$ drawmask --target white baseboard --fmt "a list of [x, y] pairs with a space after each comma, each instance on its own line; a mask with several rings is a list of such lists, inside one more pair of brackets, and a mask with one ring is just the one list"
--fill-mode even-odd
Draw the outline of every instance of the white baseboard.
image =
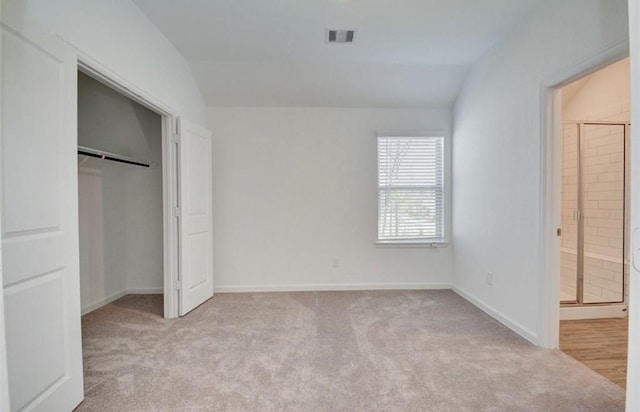
[[162, 294], [164, 293], [164, 289], [163, 287], [160, 287], [156, 288], [129, 288], [126, 290], [127, 294]]
[[451, 284], [447, 283], [433, 283], [428, 282], [424, 283], [365, 283], [343, 284], [295, 284], [273, 285], [239, 285], [215, 286], [215, 293], [236, 293], [259, 292], [293, 292], [316, 291], [348, 291], [371, 290], [418, 290], [441, 289], [451, 289]]
[[488, 314], [495, 319], [516, 333], [535, 345], [538, 345], [538, 338], [535, 333], [521, 325], [484, 302], [474, 297], [467, 292], [453, 285], [453, 291]]
[[114, 301], [129, 293], [125, 290], [118, 292], [97, 301], [81, 309], [81, 314], [84, 315], [93, 311]]
[[623, 318], [628, 316], [627, 304], [610, 304], [612, 305], [592, 306], [576, 306], [574, 307], [568, 306], [560, 308], [560, 320], [598, 319], [609, 318]]
[[164, 292], [163, 288], [133, 288], [121, 291], [99, 300], [91, 304], [86, 307], [82, 308], [81, 315], [85, 315], [118, 299], [126, 295], [133, 294], [163, 294]]

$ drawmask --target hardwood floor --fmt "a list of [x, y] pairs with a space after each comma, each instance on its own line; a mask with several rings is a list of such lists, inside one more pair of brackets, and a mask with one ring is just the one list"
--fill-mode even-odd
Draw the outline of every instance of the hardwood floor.
[[628, 329], [628, 318], [613, 318], [605, 319], [560, 321], [560, 349], [568, 355], [581, 362], [625, 389], [626, 387], [627, 343]]

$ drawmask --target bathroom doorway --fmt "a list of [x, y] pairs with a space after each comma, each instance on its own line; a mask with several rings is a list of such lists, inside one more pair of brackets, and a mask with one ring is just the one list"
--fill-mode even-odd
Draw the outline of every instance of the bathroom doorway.
[[626, 377], [628, 292], [629, 272], [629, 201], [630, 175], [629, 171], [630, 103], [630, 63], [628, 57], [563, 86], [560, 90], [561, 125], [558, 137], [561, 141], [561, 223], [558, 233], [560, 237], [560, 349], [621, 386], [625, 386]]
[[[562, 123], [561, 127], [562, 157], [560, 273], [560, 300], [563, 308], [592, 305], [616, 306], [616, 316], [625, 316], [629, 267], [628, 260], [628, 186], [628, 139], [630, 127], [629, 62], [628, 57], [565, 86], [561, 90]], [[584, 317], [609, 317], [614, 312], [603, 312], [601, 316], [596, 311], [585, 312]], [[577, 314], [569, 314], [570, 310], [561, 310], [561, 318], [581, 317]]]

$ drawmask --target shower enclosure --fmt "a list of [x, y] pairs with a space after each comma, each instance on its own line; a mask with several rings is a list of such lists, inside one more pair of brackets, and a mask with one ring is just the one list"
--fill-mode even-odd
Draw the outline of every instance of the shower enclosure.
[[627, 198], [627, 139], [630, 123], [596, 121], [562, 122], [562, 205], [561, 228], [561, 303], [565, 306], [621, 303], [626, 301], [625, 290], [627, 268]]

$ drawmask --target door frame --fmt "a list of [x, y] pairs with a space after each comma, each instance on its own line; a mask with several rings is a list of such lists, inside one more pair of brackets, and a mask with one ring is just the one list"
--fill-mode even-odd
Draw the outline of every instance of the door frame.
[[[0, 410], [9, 410], [10, 405], [9, 398], [9, 390], [7, 364], [5, 327], [4, 304], [4, 295], [3, 291], [0, 291]], [[3, 285], [3, 273], [2, 264], [1, 241], [0, 243], [0, 285]], [[2, 76], [2, 44], [1, 33], [0, 36], [0, 76]], [[0, 110], [0, 140], [1, 142], [2, 124], [2, 113]], [[2, 233], [1, 228], [2, 223], [0, 218], [0, 233]], [[0, 22], [2, 13], [0, 9]], [[0, 206], [0, 217], [2, 211]]]
[[81, 51], [72, 44], [65, 42], [77, 52], [78, 64], [78, 70], [147, 108], [161, 116], [162, 142], [163, 218], [163, 276], [164, 318], [178, 318], [178, 306], [179, 292], [177, 287], [179, 278], [178, 255], [178, 217], [176, 212], [178, 203], [178, 168], [176, 132], [177, 122], [177, 111], [166, 105], [114, 72]]
[[[640, 308], [640, 281], [637, 277], [640, 273], [635, 267], [635, 252], [640, 249], [640, 245], [633, 243], [633, 238], [630, 250], [630, 257], [632, 264], [630, 268], [629, 301], [629, 336], [628, 345], [627, 388], [637, 388], [640, 378], [640, 325], [638, 321]], [[640, 61], [640, 6], [636, 0], [629, 0], [629, 23], [630, 39], [631, 73], [637, 73]], [[636, 191], [632, 188], [630, 192], [631, 200], [631, 228], [637, 227], [640, 223], [640, 171], [632, 166], [630, 171], [631, 179], [635, 177], [639, 178], [635, 183]], [[640, 82], [636, 76], [631, 76], [631, 122], [640, 122]], [[630, 141], [631, 151], [630, 165], [633, 165], [635, 160], [640, 158], [640, 132], [637, 126], [631, 129], [631, 137]], [[640, 392], [636, 390], [628, 390], [626, 396], [626, 411], [637, 411], [640, 407]]]
[[541, 117], [540, 160], [540, 246], [540, 272], [539, 299], [541, 303], [539, 316], [538, 345], [545, 348], [559, 348], [560, 295], [560, 239], [556, 234], [556, 229], [561, 226], [561, 148], [560, 144], [561, 128], [561, 113], [560, 88], [578, 79], [629, 56], [629, 39], [611, 45], [600, 53], [575, 65], [553, 74], [544, 79], [540, 86]]

